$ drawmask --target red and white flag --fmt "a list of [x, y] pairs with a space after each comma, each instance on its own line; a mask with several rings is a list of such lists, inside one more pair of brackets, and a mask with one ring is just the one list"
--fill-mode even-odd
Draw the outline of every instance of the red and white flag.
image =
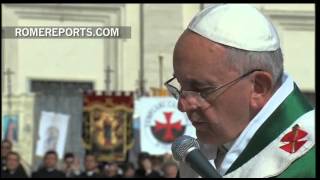
[[183, 135], [188, 135], [194, 137], [196, 137], [194, 128], [188, 118], [186, 114], [181, 112], [177, 108], [177, 100], [173, 98], [169, 97], [143, 97], [135, 102], [135, 116], [140, 122], [140, 137], [141, 151], [156, 155], [167, 153], [171, 153], [171, 145], [176, 138]]

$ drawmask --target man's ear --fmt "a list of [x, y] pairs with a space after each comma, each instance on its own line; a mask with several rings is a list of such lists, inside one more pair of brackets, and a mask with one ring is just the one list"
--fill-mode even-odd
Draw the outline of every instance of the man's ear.
[[258, 71], [253, 73], [252, 80], [253, 85], [252, 88], [252, 92], [250, 102], [251, 107], [255, 110], [260, 110], [266, 103], [271, 96], [273, 88], [272, 79], [273, 81], [272, 76], [270, 73], [263, 71]]

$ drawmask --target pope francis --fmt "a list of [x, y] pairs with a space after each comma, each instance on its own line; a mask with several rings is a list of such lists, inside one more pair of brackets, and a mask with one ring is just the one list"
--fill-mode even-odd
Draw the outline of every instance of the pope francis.
[[[270, 20], [252, 6], [243, 4], [220, 4], [207, 7], [197, 14], [192, 20], [177, 42], [174, 50], [173, 59], [174, 75], [165, 84], [171, 94], [178, 99], [178, 107], [180, 111], [185, 112], [196, 129], [197, 139], [200, 145], [200, 149], [219, 174], [224, 177], [253, 177], [257, 178], [276, 177], [315, 177], [315, 114], [314, 109], [303, 96], [294, 80], [283, 70], [283, 57], [277, 32]], [[187, 164], [182, 161], [179, 165], [179, 177], [201, 177]]]

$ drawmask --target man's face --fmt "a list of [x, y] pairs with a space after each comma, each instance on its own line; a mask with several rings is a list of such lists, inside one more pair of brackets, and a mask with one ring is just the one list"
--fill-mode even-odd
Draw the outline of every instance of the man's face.
[[177, 167], [173, 165], [170, 165], [165, 168], [164, 176], [167, 178], [176, 178], [177, 172], [178, 171]]
[[129, 168], [124, 172], [124, 176], [127, 177], [133, 177], [135, 174], [135, 170], [131, 168]]
[[117, 175], [118, 167], [116, 164], [112, 163], [113, 164], [110, 164], [107, 170], [108, 177], [109, 176], [113, 176]]
[[150, 159], [148, 158], [146, 158], [142, 160], [142, 163], [144, 170], [151, 170], [152, 168], [152, 163]]
[[[250, 81], [245, 78], [217, 92], [219, 95], [214, 99], [210, 99], [214, 96], [212, 92], [206, 99], [197, 98], [192, 96], [182, 96], [179, 100], [178, 107], [182, 112], [186, 112], [193, 125], [196, 129], [196, 133], [199, 140], [204, 143], [213, 144], [222, 144], [230, 141], [234, 139], [239, 135], [249, 122], [249, 111]], [[180, 38], [176, 45], [174, 52], [174, 73], [181, 86], [182, 90], [201, 92], [209, 87], [218, 87], [239, 77], [240, 75], [234, 67], [227, 63], [227, 58], [226, 49], [221, 45], [212, 42], [190, 31], [186, 31]]]
[[49, 154], [45, 157], [44, 162], [44, 164], [46, 168], [55, 168], [57, 163], [57, 156], [54, 154]]
[[19, 158], [17, 156], [13, 154], [9, 154], [7, 158], [6, 164], [8, 169], [12, 171], [13, 171], [17, 169], [19, 165]]
[[69, 157], [65, 159], [65, 163], [66, 167], [71, 167], [72, 166], [74, 162], [74, 158], [73, 157]]
[[7, 153], [11, 151], [11, 144], [7, 142], [3, 142], [1, 145], [1, 155], [2, 157], [6, 157], [6, 155], [9, 154]]
[[85, 168], [87, 171], [91, 171], [96, 169], [97, 165], [95, 158], [96, 157], [89, 155], [91, 156], [86, 156], [85, 161]]

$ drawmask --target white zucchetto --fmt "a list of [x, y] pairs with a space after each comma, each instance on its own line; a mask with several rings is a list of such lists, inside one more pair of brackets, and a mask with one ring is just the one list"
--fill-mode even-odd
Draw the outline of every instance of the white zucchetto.
[[188, 29], [212, 41], [222, 44], [240, 49], [251, 51], [274, 51], [280, 48], [279, 38], [275, 28], [272, 24], [264, 15], [251, 5], [241, 4], [220, 4], [207, 7], [197, 14], [192, 20], [188, 26]]

